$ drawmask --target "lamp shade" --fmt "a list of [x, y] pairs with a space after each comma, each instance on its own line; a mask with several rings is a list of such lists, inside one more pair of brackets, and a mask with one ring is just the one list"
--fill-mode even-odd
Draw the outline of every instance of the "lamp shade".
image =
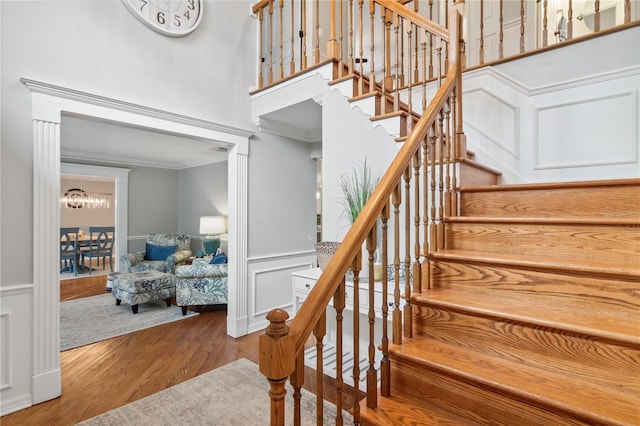
[[199, 233], [207, 235], [215, 235], [227, 232], [226, 231], [226, 216], [202, 216], [200, 219], [200, 224]]

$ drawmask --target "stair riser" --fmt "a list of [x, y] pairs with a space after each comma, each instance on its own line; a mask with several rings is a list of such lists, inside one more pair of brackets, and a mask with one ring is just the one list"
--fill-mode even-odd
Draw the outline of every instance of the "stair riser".
[[561, 224], [557, 225], [541, 224], [465, 223], [447, 223], [445, 229], [445, 247], [449, 249], [474, 250], [498, 253], [506, 251], [516, 251], [524, 255], [545, 256], [553, 255], [554, 258], [565, 258], [600, 263], [605, 259], [617, 262], [631, 268], [640, 268], [640, 227], [632, 226], [591, 225]]
[[524, 363], [558, 373], [565, 373], [574, 378], [582, 378], [590, 382], [635, 394], [640, 393], [640, 347], [612, 343], [595, 339], [591, 336], [572, 333], [472, 313], [459, 312], [434, 306], [414, 306], [414, 336], [426, 336], [443, 342], [468, 348], [512, 361]]
[[[578, 188], [563, 188], [528, 190], [507, 190], [462, 192], [460, 196], [461, 215], [466, 216], [507, 217], [571, 217], [640, 218], [640, 185], [625, 185], [614, 187], [610, 186]], [[635, 204], [629, 202], [636, 199]]]
[[[571, 305], [582, 311], [594, 309], [594, 304], [600, 309], [614, 309], [621, 315], [626, 315], [631, 326], [640, 311], [640, 287], [634, 279], [627, 280], [605, 277], [578, 275], [567, 272], [552, 272], [540, 270], [533, 270], [497, 265], [452, 262], [436, 260], [429, 265], [431, 288], [477, 290], [486, 290], [514, 295], [521, 295], [521, 300], [531, 300], [538, 304], [555, 305]], [[427, 268], [422, 268], [423, 274], [427, 274]], [[422, 282], [426, 282], [425, 275]]]
[[498, 181], [498, 175], [492, 172], [478, 167], [474, 167], [471, 163], [462, 162], [460, 165], [460, 185], [497, 185]]
[[436, 401], [441, 400], [441, 404], [446, 406], [453, 412], [474, 419], [473, 424], [481, 425], [524, 426], [569, 425], [584, 425], [590, 423], [572, 418], [563, 413], [554, 413], [521, 401], [516, 400], [476, 385], [458, 379], [442, 372], [425, 370], [417, 367], [406, 361], [392, 358], [391, 383], [392, 393], [396, 390], [402, 390], [402, 394], [408, 394], [417, 401], [432, 400]]

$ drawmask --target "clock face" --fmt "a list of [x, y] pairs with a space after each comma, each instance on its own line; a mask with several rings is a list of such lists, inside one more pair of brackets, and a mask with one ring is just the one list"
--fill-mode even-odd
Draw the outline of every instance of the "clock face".
[[156, 31], [169, 36], [182, 36], [188, 34], [194, 30], [200, 22], [202, 15], [202, 0], [122, 0], [129, 10], [141, 21]]

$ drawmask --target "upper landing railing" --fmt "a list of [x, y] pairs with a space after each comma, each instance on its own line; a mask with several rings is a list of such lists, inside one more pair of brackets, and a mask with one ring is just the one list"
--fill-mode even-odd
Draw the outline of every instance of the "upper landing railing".
[[[340, 63], [339, 76], [356, 72], [385, 76], [386, 81], [391, 81], [394, 73], [405, 78], [401, 83], [409, 84], [410, 67], [408, 62], [409, 56], [420, 57], [421, 39], [415, 36], [411, 46], [405, 44], [399, 47], [397, 63], [393, 53], [394, 47], [392, 38], [387, 38], [387, 46], [380, 45], [381, 37], [374, 38], [388, 22], [373, 21], [372, 9], [376, 3], [370, 0], [261, 0], [254, 5], [253, 11], [258, 18], [260, 36], [258, 90], [333, 58]], [[463, 70], [511, 59], [543, 49], [558, 47], [564, 43], [583, 39], [640, 24], [640, 3], [629, 0], [474, 0], [466, 3], [463, 24], [464, 53], [462, 66]], [[410, 11], [446, 29], [448, 25], [447, 18], [454, 0], [396, 0]], [[433, 52], [427, 52], [428, 60], [432, 61]], [[398, 28], [403, 33], [411, 28]], [[433, 67], [428, 74], [433, 79]]]

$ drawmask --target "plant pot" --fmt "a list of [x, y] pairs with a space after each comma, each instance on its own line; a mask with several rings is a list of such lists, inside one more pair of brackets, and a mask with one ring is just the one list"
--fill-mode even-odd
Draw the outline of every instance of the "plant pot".
[[335, 252], [340, 244], [340, 242], [326, 241], [322, 241], [315, 244], [318, 265], [321, 270], [325, 269], [332, 257]]

